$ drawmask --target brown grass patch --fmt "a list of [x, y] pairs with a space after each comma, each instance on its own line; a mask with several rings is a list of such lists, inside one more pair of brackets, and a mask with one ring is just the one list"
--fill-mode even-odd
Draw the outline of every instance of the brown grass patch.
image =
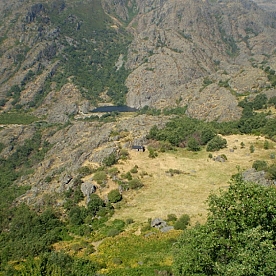
[[[269, 157], [271, 152], [275, 152], [275, 143], [271, 142], [272, 148], [268, 150], [263, 149], [264, 138], [255, 136], [235, 135], [225, 137], [228, 142], [228, 148], [212, 153], [214, 157], [219, 154], [225, 154], [228, 159], [225, 163], [216, 162], [208, 158], [209, 153], [204, 150], [197, 153], [191, 152], [181, 149], [175, 152], [163, 153], [158, 153], [158, 157], [154, 159], [148, 158], [148, 151], [144, 152], [140, 152], [130, 151], [130, 159], [122, 162], [117, 166], [121, 172], [127, 172], [136, 165], [138, 166], [138, 175], [143, 171], [148, 173], [148, 175], [143, 176], [142, 180], [145, 186], [141, 189], [137, 191], [128, 191], [123, 194], [124, 199], [115, 212], [114, 218], [121, 219], [131, 218], [138, 223], [144, 222], [151, 218], [160, 217], [165, 219], [169, 213], [179, 215], [186, 213], [190, 215], [193, 223], [197, 222], [202, 222], [206, 219], [207, 211], [206, 201], [211, 191], [216, 191], [220, 188], [226, 188], [232, 175], [238, 172], [237, 167], [243, 170], [251, 167], [253, 162], [258, 159], [270, 161]], [[178, 169], [185, 173], [177, 175], [170, 176], [165, 172], [170, 169]], [[250, 153], [249, 147], [252, 143], [255, 149], [255, 153]], [[241, 149], [240, 142], [245, 143], [245, 148]], [[237, 148], [233, 152], [229, 152], [231, 148]]]

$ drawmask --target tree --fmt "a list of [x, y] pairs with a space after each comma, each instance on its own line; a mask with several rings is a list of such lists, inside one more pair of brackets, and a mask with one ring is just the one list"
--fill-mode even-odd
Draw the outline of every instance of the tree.
[[188, 140], [187, 147], [188, 145], [188, 150], [195, 151], [200, 151], [200, 146], [197, 140], [193, 137], [192, 137]]
[[91, 196], [90, 194], [90, 200], [87, 206], [88, 212], [92, 214], [94, 217], [98, 211], [99, 211], [100, 207], [104, 207], [105, 204], [103, 200], [96, 194], [92, 194]]
[[275, 261], [276, 255], [275, 245], [276, 239], [276, 211], [275, 207], [276, 201], [276, 190], [272, 187], [266, 187], [253, 183], [244, 182], [239, 174], [233, 178], [228, 191], [222, 191], [218, 194], [211, 194], [208, 200], [209, 206], [209, 215], [206, 223], [185, 231], [179, 239], [174, 248], [174, 275], [236, 275], [241, 276], [276, 275], [276, 265]]
[[179, 219], [178, 218], [174, 225], [174, 228], [177, 230], [185, 230], [189, 224], [190, 220], [190, 218], [188, 214], [186, 214], [182, 215]]
[[217, 135], [215, 137], [208, 142], [206, 149], [208, 151], [215, 151], [225, 148], [227, 145], [227, 140]]
[[103, 159], [103, 164], [106, 166], [111, 166], [117, 163], [118, 160], [116, 155], [115, 153], [111, 153], [111, 154]]
[[120, 190], [116, 189], [111, 191], [108, 193], [108, 199], [111, 203], [115, 203], [120, 201], [122, 200], [122, 196], [119, 191]]

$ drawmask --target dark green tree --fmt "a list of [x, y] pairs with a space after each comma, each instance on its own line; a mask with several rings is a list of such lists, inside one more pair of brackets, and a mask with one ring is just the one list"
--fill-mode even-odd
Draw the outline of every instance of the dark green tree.
[[217, 151], [226, 147], [227, 145], [227, 140], [217, 135], [213, 138], [213, 139], [208, 142], [206, 149], [208, 151]]
[[122, 200], [122, 196], [118, 189], [117, 189], [110, 191], [108, 194], [108, 199], [111, 203], [115, 203], [120, 201]]
[[95, 216], [97, 212], [98, 212], [100, 208], [105, 206], [105, 204], [103, 200], [96, 194], [92, 194], [91, 196], [90, 194], [90, 200], [87, 206], [88, 212], [94, 216]]
[[188, 140], [187, 147], [188, 145], [188, 150], [195, 151], [200, 151], [200, 146], [198, 141], [193, 137], [192, 137]]

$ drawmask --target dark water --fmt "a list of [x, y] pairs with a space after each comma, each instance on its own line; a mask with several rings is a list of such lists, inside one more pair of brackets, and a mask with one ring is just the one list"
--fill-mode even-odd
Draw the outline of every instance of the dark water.
[[120, 112], [133, 112], [138, 111], [138, 109], [127, 106], [102, 106], [100, 107], [99, 107], [91, 111], [92, 112], [96, 113], [97, 112], [117, 112], [115, 111]]

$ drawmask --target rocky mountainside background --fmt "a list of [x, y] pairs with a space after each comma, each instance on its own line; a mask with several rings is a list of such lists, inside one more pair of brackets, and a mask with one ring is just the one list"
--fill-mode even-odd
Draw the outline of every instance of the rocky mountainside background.
[[[4, 2], [0, 8], [3, 15], [0, 31], [1, 55], [0, 99], [4, 110], [35, 107], [37, 115], [51, 116], [50, 120], [65, 121], [64, 114], [75, 113], [79, 110], [87, 112], [89, 108], [103, 102], [126, 103], [130, 106], [140, 108], [147, 105], [159, 108], [179, 105], [188, 106], [188, 115], [203, 119], [214, 120], [227, 120], [239, 117], [240, 113], [237, 107], [237, 95], [244, 93], [254, 93], [270, 86], [267, 76], [257, 65], [262, 63], [275, 67], [275, 13], [264, 11], [261, 7], [274, 6], [272, 1], [253, 2], [248, 0], [236, 1], [114, 1], [83, 1], [79, 4], [74, 1], [59, 0], [42, 3], [38, 1]], [[75, 89], [71, 105], [56, 109], [54, 102], [62, 97], [59, 93], [64, 85], [71, 83], [62, 90]], [[206, 84], [212, 84], [212, 88], [208, 89]], [[210, 93], [214, 96], [210, 100]]]
[[116, 121], [87, 121], [92, 109], [97, 105], [126, 104], [131, 107], [142, 108], [146, 106], [158, 109], [180, 107], [186, 107], [186, 114], [191, 117], [209, 121], [228, 121], [240, 118], [242, 110], [237, 104], [245, 95], [253, 98], [261, 92], [270, 97], [275, 96], [276, 42], [276, 18], [274, 1], [224, 0], [177, 0], [173, 1], [155, 0], [81, 0], [50, 0], [46, 2], [35, 0], [9, 1], [3, 0], [0, 4], [0, 97], [1, 113], [6, 114], [10, 112], [25, 112], [38, 118], [39, 122], [28, 125], [3, 125], [0, 131], [0, 141], [3, 149], [0, 154], [2, 158], [7, 158], [13, 154], [19, 146], [39, 132], [42, 141], [47, 141], [49, 150], [32, 168], [34, 172], [20, 179], [19, 184], [30, 184], [33, 188], [20, 199], [30, 202], [42, 200], [39, 196], [43, 193], [61, 192], [67, 189], [68, 179], [77, 175], [78, 169], [88, 161], [99, 163], [111, 153], [118, 153], [122, 147], [128, 148], [131, 144], [143, 141], [150, 128], [154, 125], [163, 126], [168, 117], [153, 117], [149, 119], [145, 114]]

